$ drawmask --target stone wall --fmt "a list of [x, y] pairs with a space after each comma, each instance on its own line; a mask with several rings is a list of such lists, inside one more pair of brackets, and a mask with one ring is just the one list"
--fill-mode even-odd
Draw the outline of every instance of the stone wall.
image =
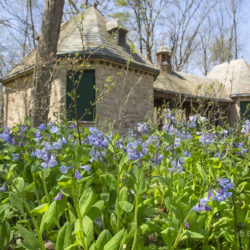
[[5, 83], [4, 104], [4, 111], [3, 109], [4, 115], [3, 114], [4, 121], [4, 125], [10, 127], [11, 127], [19, 123], [23, 123], [25, 118], [29, 116], [30, 104], [31, 83], [31, 79], [32, 75], [31, 73], [24, 76], [16, 78], [6, 84]]
[[237, 124], [241, 118], [240, 106], [240, 102], [243, 101], [249, 101], [250, 103], [250, 97], [236, 97], [238, 98], [233, 98], [235, 103], [231, 104], [230, 111], [230, 125], [233, 126]]
[[[122, 133], [126, 131], [130, 128], [134, 128], [138, 122], [153, 120], [153, 84], [154, 76], [144, 71], [133, 68], [127, 70], [124, 66], [112, 64], [105, 62], [95, 65], [96, 73], [96, 86], [99, 90], [99, 94], [104, 91], [104, 96], [96, 105], [96, 118], [97, 126], [100, 127], [104, 125], [113, 127], [120, 130]], [[107, 85], [107, 91], [105, 92], [105, 85]], [[109, 82], [105, 80], [109, 78]]]
[[[17, 124], [20, 124], [24, 122], [25, 118], [30, 116], [31, 100], [31, 92], [32, 76], [32, 72], [25, 75], [14, 79], [6, 83], [5, 84], [4, 103], [4, 107], [3, 111], [4, 113], [3, 117], [5, 126], [12, 127]], [[64, 93], [66, 85], [65, 83], [66, 75], [66, 70], [59, 68], [52, 83], [52, 91], [50, 103], [50, 109], [49, 116], [52, 121], [58, 121], [62, 113], [65, 109]]]

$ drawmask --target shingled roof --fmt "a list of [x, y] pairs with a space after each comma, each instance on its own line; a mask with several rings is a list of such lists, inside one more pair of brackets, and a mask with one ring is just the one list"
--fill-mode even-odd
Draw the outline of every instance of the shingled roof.
[[243, 59], [239, 59], [237, 60], [231, 61], [229, 64], [228, 62], [218, 65], [217, 65], [209, 72], [208, 77], [218, 79], [218, 81], [224, 84], [226, 89], [231, 97], [244, 96], [250, 96], [250, 65]]
[[[109, 22], [96, 8], [90, 6], [84, 13], [72, 18], [61, 26], [61, 29], [58, 44], [57, 55], [60, 56], [75, 55], [76, 53], [80, 54], [89, 55], [91, 54], [91, 58], [100, 58], [119, 62], [125, 64], [129, 60], [129, 65], [159, 74], [159, 71], [139, 52], [136, 49], [132, 52], [128, 41], [125, 46], [119, 46], [112, 35], [106, 30]], [[6, 80], [18, 74], [26, 71], [32, 69], [35, 62], [35, 57], [36, 51], [34, 50], [28, 55], [7, 74], [2, 80]]]
[[193, 75], [180, 72], [173, 72], [169, 73], [162, 71], [154, 83], [154, 91], [167, 94], [175, 94], [182, 95], [188, 97], [194, 98], [211, 99], [218, 100], [222, 102], [232, 102], [231, 98], [230, 98], [222, 84], [219, 83], [218, 80], [205, 77], [201, 77]]

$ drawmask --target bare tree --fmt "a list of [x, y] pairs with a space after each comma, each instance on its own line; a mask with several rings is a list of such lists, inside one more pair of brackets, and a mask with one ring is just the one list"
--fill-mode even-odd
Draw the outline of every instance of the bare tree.
[[191, 57], [196, 51], [199, 45], [199, 32], [204, 22], [215, 5], [217, 1], [199, 0], [186, 0], [182, 1], [174, 1], [172, 7], [172, 12], [171, 17], [167, 26], [166, 34], [168, 38], [168, 42], [172, 52], [172, 60], [173, 68], [177, 71], [182, 71], [187, 64], [188, 64]]
[[[146, 55], [148, 60], [153, 61], [152, 56], [152, 51], [155, 41], [156, 26], [162, 12], [166, 6], [168, 2], [167, 0], [124, 0], [115, 0], [114, 3], [118, 6], [123, 7], [129, 14], [125, 15], [128, 17], [132, 17], [132, 21], [134, 28], [138, 33], [139, 47], [141, 53], [143, 53], [145, 48]], [[124, 17], [124, 12], [119, 16], [116, 12], [116, 17]]]
[[37, 50], [36, 59], [36, 64], [34, 69], [33, 82], [32, 96], [31, 105], [31, 122], [32, 126], [37, 126], [44, 121], [46, 123], [48, 119], [49, 108], [50, 104], [50, 99], [51, 85], [53, 78], [53, 69], [54, 69], [56, 60], [57, 44], [59, 36], [64, 4], [64, 0], [45, 0], [44, 5], [44, 11], [43, 16], [42, 27]]

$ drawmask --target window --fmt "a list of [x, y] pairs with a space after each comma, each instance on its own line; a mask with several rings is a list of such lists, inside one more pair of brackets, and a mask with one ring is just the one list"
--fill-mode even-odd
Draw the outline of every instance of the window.
[[[68, 72], [67, 77], [67, 91], [66, 104], [67, 118], [68, 120], [77, 119], [81, 121], [93, 121], [95, 116], [95, 108], [92, 104], [95, 100], [95, 71], [93, 70], [85, 70], [83, 73], [79, 72]], [[77, 98], [77, 117], [75, 117], [72, 97], [70, 97], [68, 93], [72, 93], [73, 89], [74, 91], [74, 86], [79, 83], [76, 94]], [[88, 111], [87, 113], [85, 112]]]
[[241, 118], [246, 119], [250, 119], [250, 101], [242, 101], [244, 102], [240, 102], [240, 110]]

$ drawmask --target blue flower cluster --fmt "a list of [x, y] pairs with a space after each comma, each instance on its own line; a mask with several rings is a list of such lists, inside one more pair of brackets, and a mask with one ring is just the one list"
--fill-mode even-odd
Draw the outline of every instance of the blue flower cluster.
[[2, 139], [2, 140], [10, 145], [15, 145], [16, 143], [12, 135], [11, 135], [9, 130], [7, 129], [9, 128], [5, 128], [2, 134], [0, 134], [0, 139]]
[[250, 120], [246, 120], [244, 124], [243, 125], [241, 132], [242, 133], [246, 134], [250, 133]]
[[215, 200], [219, 203], [226, 200], [226, 198], [231, 198], [232, 194], [232, 192], [227, 192], [230, 190], [234, 187], [234, 184], [228, 179], [224, 178], [220, 178], [218, 179], [220, 188], [219, 188], [218, 192], [216, 191], [212, 192], [208, 192], [208, 193], [207, 197], [200, 199], [196, 206], [193, 207], [193, 211], [200, 212], [204, 210], [207, 211], [211, 211], [212, 209], [207, 204], [208, 202], [215, 201]]
[[109, 144], [109, 142], [108, 138], [104, 137], [104, 135], [96, 128], [89, 128], [89, 131], [90, 133], [86, 139], [85, 137], [85, 143], [94, 146], [96, 148], [107, 148]]

